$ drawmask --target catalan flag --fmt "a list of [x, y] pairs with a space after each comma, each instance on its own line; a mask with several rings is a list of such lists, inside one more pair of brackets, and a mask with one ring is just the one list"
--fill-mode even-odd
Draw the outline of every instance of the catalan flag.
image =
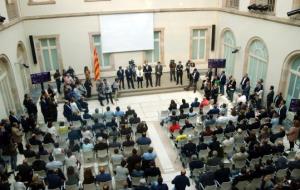
[[96, 47], [94, 49], [94, 55], [93, 53], [94, 57], [94, 64], [95, 80], [99, 80], [100, 78], [100, 64], [98, 55]]

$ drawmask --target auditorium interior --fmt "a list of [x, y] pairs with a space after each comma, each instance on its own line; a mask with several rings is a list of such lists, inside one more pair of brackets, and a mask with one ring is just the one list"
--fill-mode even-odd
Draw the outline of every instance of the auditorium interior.
[[163, 190], [167, 189], [184, 190], [236, 190], [289, 190], [300, 189], [300, 0], [63, 0], [0, 0], [0, 189], [31, 190], [40, 189], [65, 190], [127, 190]]

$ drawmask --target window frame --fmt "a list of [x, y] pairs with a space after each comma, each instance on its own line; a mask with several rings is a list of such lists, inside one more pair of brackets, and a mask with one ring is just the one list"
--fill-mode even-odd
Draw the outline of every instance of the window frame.
[[[158, 32], [159, 32], [159, 37], [157, 41], [159, 42], [159, 59], [158, 61], [163, 65], [165, 65], [164, 56], [164, 28], [155, 28], [153, 32], [153, 33]], [[148, 62], [150, 65], [154, 65], [157, 64], [157, 61], [154, 60], [154, 49], [152, 50], [145, 50], [143, 54], [143, 60]], [[147, 61], [147, 55], [146, 51], [152, 51], [152, 58], [151, 63], [148, 59]], [[154, 44], [155, 40], [155, 38], [153, 42]]]
[[[288, 76], [287, 85], [285, 89], [285, 96], [288, 97], [289, 93], [289, 89], [291, 81], [291, 79], [292, 75], [296, 75], [295, 76], [300, 78], [300, 71], [293, 70], [293, 68], [292, 70], [293, 63], [294, 65], [298, 58], [300, 61], [300, 54], [298, 57], [296, 56], [289, 66], [289, 70], [287, 71], [289, 72]], [[293, 94], [294, 94], [296, 83], [296, 79], [295, 82], [293, 90]], [[290, 105], [289, 106], [290, 101], [289, 103], [287, 99], [286, 98], [288, 109]], [[298, 70], [300, 67], [299, 65]], [[300, 97], [300, 94], [299, 95]]]
[[[101, 33], [99, 32], [90, 32], [89, 35], [90, 50], [91, 62], [91, 67], [94, 74], [94, 60], [93, 62], [94, 58], [93, 56], [94, 52], [94, 46], [95, 48], [94, 41], [94, 36], [99, 35], [100, 35], [100, 39], [101, 37]], [[100, 72], [103, 71], [112, 71], [114, 70], [114, 66], [115, 66], [112, 60], [112, 53], [108, 53], [110, 54], [109, 61], [110, 59], [109, 64], [108, 66], [104, 66], [100, 64]], [[101, 61], [104, 60], [103, 53], [102, 54], [100, 58], [99, 55], [98, 54], [98, 59], [99, 57]]]
[[[210, 46], [209, 44], [211, 43], [211, 35], [212, 27], [210, 26], [193, 26], [195, 27], [190, 27], [190, 46], [189, 59], [194, 62], [203, 64], [207, 62], [209, 56]], [[205, 41], [204, 58], [202, 59], [193, 59], [192, 55], [193, 49], [193, 30], [205, 30]]]
[[[249, 46], [247, 48], [247, 66], [246, 71], [249, 75], [251, 63], [251, 58], [254, 58], [256, 61], [256, 69], [257, 71], [257, 67], [258, 69], [259, 64], [265, 64], [266, 68], [265, 72], [266, 72], [264, 76], [266, 78], [263, 78], [264, 82], [266, 81], [267, 73], [268, 71], [269, 55], [268, 49], [266, 45], [262, 40], [258, 38], [254, 38], [254, 39], [250, 41]], [[252, 48], [250, 48], [258, 42], [261, 43], [263, 46], [266, 52], [266, 56], [267, 57], [263, 58], [259, 56], [258, 56], [251, 51]], [[257, 81], [258, 80], [254, 81], [254, 79], [251, 79], [250, 81], [251, 89], [254, 89]], [[256, 72], [256, 77], [258, 73]], [[253, 80], [253, 84], [252, 82]]]
[[[44, 70], [46, 69], [43, 57], [43, 49], [41, 44], [41, 40], [46, 39], [48, 39], [55, 38], [56, 43], [56, 47], [57, 55], [58, 65], [60, 70], [64, 69], [62, 55], [61, 50], [60, 39], [60, 35], [56, 34], [55, 35], [51, 35], [35, 36], [33, 37], [34, 41], [35, 50], [37, 57], [38, 64], [39, 64], [42, 71], [46, 71]], [[52, 72], [54, 72], [54, 70], [49, 71]]]
[[[238, 47], [236, 47], [236, 39], [234, 34], [232, 30], [228, 29], [224, 29], [226, 30], [223, 30], [222, 36], [221, 40], [222, 38], [221, 46], [222, 50], [221, 48], [222, 57], [225, 58], [225, 48], [231, 49], [231, 51], [229, 52], [231, 52]], [[227, 32], [230, 32], [232, 36], [233, 44], [226, 43], [225, 40], [225, 36]], [[232, 70], [232, 74], [226, 72], [229, 70], [224, 69], [227, 75], [230, 76], [227, 74], [234, 75], [236, 60], [236, 54], [233, 54], [231, 53], [233, 57], [234, 62], [233, 63], [232, 68], [233, 66]], [[227, 61], [226, 59], [226, 66], [228, 62]]]
[[33, 5], [45, 5], [52, 4], [56, 4], [56, 0], [50, 0], [39, 2], [38, 2], [35, 0], [28, 0], [28, 5], [32, 6]]

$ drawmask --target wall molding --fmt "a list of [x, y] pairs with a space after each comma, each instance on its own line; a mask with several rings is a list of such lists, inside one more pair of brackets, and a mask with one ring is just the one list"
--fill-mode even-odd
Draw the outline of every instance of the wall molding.
[[28, 16], [17, 18], [7, 23], [0, 25], [0, 31], [4, 30], [20, 22], [27, 21], [45, 19], [63, 18], [74, 17], [96, 16], [103, 15], [117, 14], [140, 13], [156, 13], [179, 12], [199, 12], [203, 11], [212, 12], [218, 12], [231, 14], [235, 15], [248, 17], [256, 19], [260, 19], [281, 24], [289, 25], [293, 26], [300, 27], [300, 20], [281, 18], [274, 16], [270, 15], [256, 14], [257, 13], [244, 12], [232, 9], [222, 8], [168, 8], [164, 9], [154, 9], [134, 10], [112, 11], [102, 11], [92, 12], [72, 13], [68, 13], [48, 15]]

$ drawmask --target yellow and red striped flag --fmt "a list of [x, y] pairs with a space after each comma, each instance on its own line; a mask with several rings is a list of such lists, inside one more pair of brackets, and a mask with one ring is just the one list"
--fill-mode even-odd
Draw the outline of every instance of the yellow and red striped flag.
[[94, 49], [94, 55], [93, 53], [94, 57], [94, 68], [95, 76], [95, 80], [99, 80], [100, 78], [100, 63], [96, 47]]

